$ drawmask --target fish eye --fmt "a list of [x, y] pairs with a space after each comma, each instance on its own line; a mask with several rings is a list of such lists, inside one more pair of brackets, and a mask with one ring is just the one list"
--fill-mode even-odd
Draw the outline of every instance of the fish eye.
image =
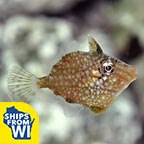
[[112, 67], [113, 66], [109, 65], [105, 67], [105, 71], [110, 72], [112, 68]]
[[103, 63], [102, 66], [102, 72], [107, 75], [109, 75], [114, 72], [114, 65], [111, 61], [107, 61]]

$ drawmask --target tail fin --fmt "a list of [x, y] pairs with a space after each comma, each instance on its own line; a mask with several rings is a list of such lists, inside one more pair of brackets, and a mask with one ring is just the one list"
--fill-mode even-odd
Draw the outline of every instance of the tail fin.
[[14, 66], [11, 71], [8, 78], [8, 88], [10, 92], [10, 97], [11, 97], [13, 101], [20, 101], [29, 102], [36, 93], [36, 91], [38, 88], [36, 84], [36, 83], [38, 79], [38, 78], [31, 73], [23, 69], [22, 67], [18, 66]]

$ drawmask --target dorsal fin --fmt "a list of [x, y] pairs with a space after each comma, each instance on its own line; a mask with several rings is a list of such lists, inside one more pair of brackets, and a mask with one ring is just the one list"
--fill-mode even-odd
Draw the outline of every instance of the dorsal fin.
[[100, 46], [94, 38], [89, 35], [88, 36], [89, 50], [89, 52], [91, 52], [97, 55], [99, 55], [103, 54], [103, 52]]

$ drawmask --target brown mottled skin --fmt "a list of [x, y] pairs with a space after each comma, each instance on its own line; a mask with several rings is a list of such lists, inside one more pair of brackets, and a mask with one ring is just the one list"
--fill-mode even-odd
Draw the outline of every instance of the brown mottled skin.
[[122, 92], [130, 83], [136, 79], [137, 75], [136, 69], [129, 65], [115, 58], [113, 58], [103, 53], [102, 49], [100, 47], [97, 43], [93, 38], [89, 37], [89, 52], [76, 51], [65, 55], [58, 63], [54, 65], [49, 75], [45, 77], [39, 78], [37, 85], [41, 88], [49, 88], [57, 95], [64, 97], [65, 100], [70, 103], [77, 103], [89, 107], [93, 111], [98, 114], [105, 112], [108, 108], [114, 101], [120, 92]]

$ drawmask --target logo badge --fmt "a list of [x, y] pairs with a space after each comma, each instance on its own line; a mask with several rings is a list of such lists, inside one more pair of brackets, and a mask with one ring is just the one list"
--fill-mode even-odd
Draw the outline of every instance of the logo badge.
[[9, 144], [7, 143], [16, 144], [14, 143], [21, 144], [38, 144], [39, 142], [39, 127], [38, 122], [39, 124], [39, 118], [37, 114], [33, 108], [29, 105], [25, 103], [19, 102], [0, 102], [0, 108], [1, 106], [0, 115], [0, 143]]

